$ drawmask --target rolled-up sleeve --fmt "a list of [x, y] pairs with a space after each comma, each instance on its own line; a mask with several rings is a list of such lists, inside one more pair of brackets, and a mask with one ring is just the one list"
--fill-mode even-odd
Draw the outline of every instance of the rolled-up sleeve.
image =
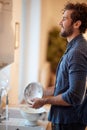
[[62, 92], [62, 97], [64, 101], [68, 102], [68, 103], [73, 105], [77, 105], [81, 103], [83, 99], [85, 91], [86, 76], [87, 70], [86, 71], [87, 67], [87, 59], [84, 54], [85, 53], [80, 52], [82, 51], [76, 50], [74, 51], [72, 51], [69, 57], [68, 64], [69, 76], [68, 74], [69, 78], [69, 87], [67, 91], [63, 93]]

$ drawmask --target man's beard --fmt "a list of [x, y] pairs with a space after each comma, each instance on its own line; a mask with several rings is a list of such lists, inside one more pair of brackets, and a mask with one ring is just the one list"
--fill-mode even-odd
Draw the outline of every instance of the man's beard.
[[66, 30], [60, 32], [60, 36], [64, 37], [65, 38], [71, 36], [73, 33], [73, 28], [72, 27], [68, 27], [70, 28]]

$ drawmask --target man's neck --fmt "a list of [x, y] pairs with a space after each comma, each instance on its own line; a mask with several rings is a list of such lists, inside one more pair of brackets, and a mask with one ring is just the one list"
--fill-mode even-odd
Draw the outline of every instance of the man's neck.
[[73, 33], [71, 36], [67, 37], [67, 41], [69, 42], [73, 39], [79, 35], [81, 34], [79, 33]]

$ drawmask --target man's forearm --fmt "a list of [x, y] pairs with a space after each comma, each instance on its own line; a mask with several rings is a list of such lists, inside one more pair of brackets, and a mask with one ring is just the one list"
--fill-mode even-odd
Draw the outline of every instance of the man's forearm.
[[61, 94], [57, 96], [48, 97], [43, 99], [44, 100], [44, 104], [59, 105], [62, 106], [70, 106], [70, 104], [69, 104], [62, 99], [62, 95]]
[[45, 89], [44, 90], [43, 97], [49, 96], [53, 96], [54, 92], [54, 86], [50, 87], [49, 87]]

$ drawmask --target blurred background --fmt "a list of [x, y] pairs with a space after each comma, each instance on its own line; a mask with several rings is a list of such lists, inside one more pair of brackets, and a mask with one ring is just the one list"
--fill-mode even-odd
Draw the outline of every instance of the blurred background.
[[[10, 28], [11, 32], [5, 32], [6, 34], [3, 38], [2, 43], [0, 42], [1, 49], [0, 60], [0, 87], [5, 86], [5, 88], [8, 87], [7, 92], [8, 90], [9, 100], [9, 105], [14, 106], [16, 106], [22, 100], [23, 96], [23, 91], [26, 86], [31, 82], [41, 82], [44, 88], [47, 87], [54, 85], [55, 79], [56, 66], [65, 50], [66, 44], [66, 39], [60, 38], [59, 36], [60, 26], [59, 28], [59, 23], [62, 17], [62, 10], [67, 1], [68, 0], [34, 0], [5, 0], [6, 3], [4, 5], [3, 0], [0, 0], [0, 31], [0, 35], [2, 35], [3, 29], [5, 26], [7, 29], [10, 22]], [[10, 1], [11, 3], [11, 10], [7, 9], [8, 3]], [[76, 1], [80, 2], [87, 2], [87, 0], [77, 0]], [[75, 2], [75, 1], [75, 0], [70, 0], [71, 2]], [[87, 38], [87, 34], [83, 35]], [[6, 12], [1, 11], [5, 9]], [[4, 18], [3, 16], [3, 12], [4, 12]], [[11, 43], [9, 44], [7, 46], [7, 43]], [[8, 17], [11, 16], [11, 18]], [[4, 98], [3, 101], [4, 103]]]

